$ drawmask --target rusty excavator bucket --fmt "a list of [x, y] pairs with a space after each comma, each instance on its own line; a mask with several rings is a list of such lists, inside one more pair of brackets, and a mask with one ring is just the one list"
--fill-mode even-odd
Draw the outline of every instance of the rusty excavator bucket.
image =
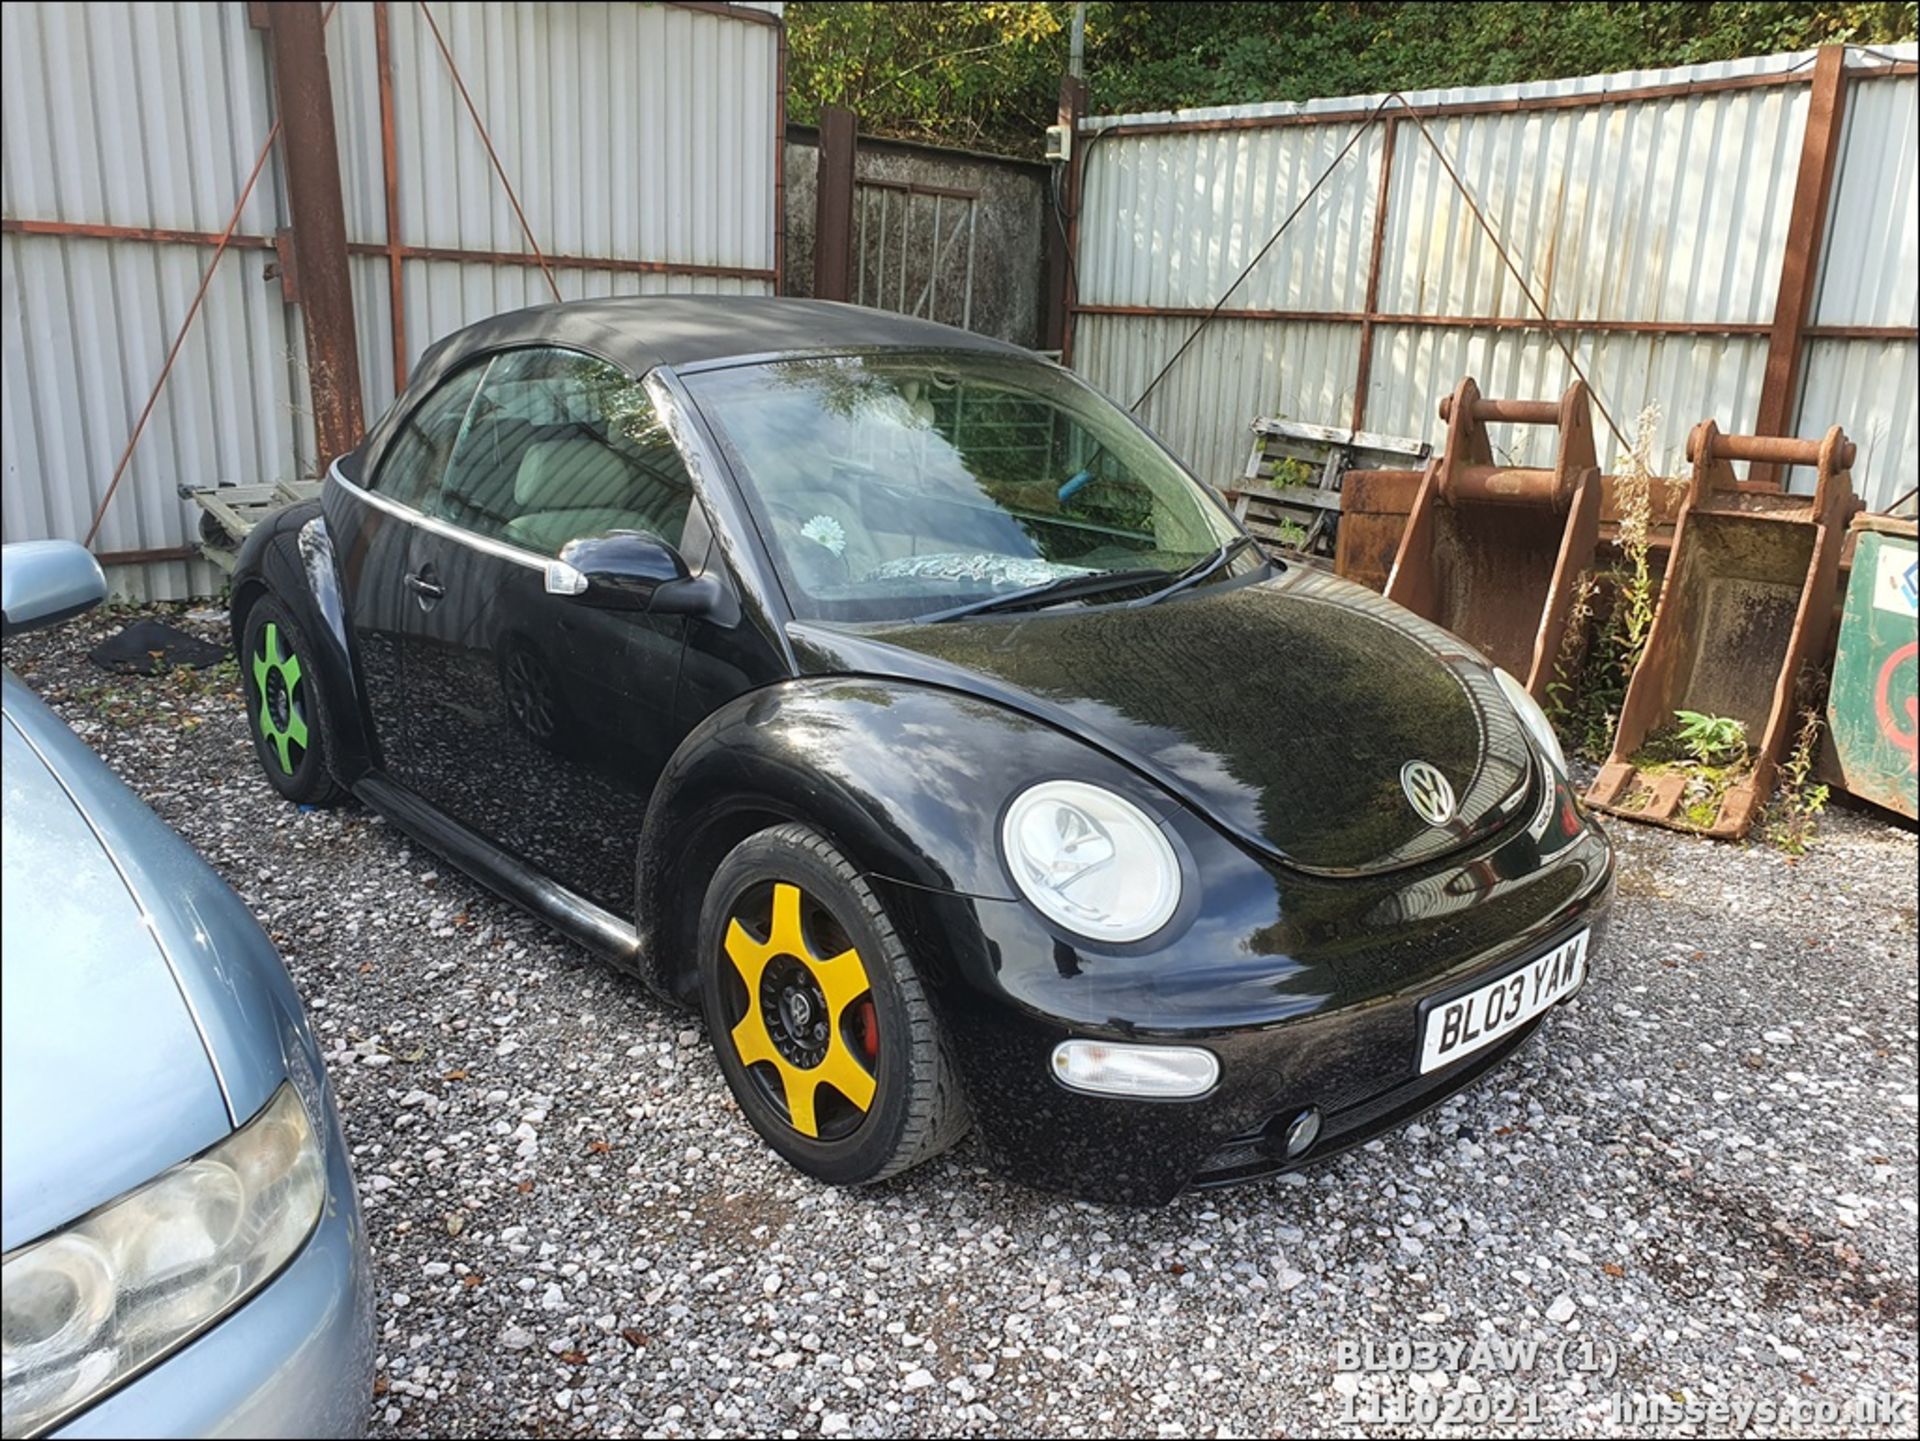
[[[1709, 419], [1694, 428], [1687, 443], [1692, 478], [1677, 520], [1673, 549], [1647, 645], [1629, 683], [1612, 749], [1588, 794], [1589, 804], [1615, 815], [1725, 839], [1744, 837], [1772, 790], [1777, 764], [1796, 726], [1796, 692], [1803, 663], [1816, 659], [1831, 621], [1842, 542], [1854, 504], [1850, 472], [1855, 448], [1835, 426], [1820, 441], [1722, 434]], [[1689, 794], [1700, 773], [1652, 753], [1647, 743], [1670, 731], [1682, 710], [1741, 721], [1750, 747], [1750, 766], [1717, 792]], [[1814, 467], [1818, 478], [1811, 497], [1739, 485], [1729, 461]]]
[[[1589, 391], [1582, 381], [1572, 384], [1558, 402], [1482, 399], [1474, 380], [1467, 377], [1439, 408], [1448, 428], [1444, 451], [1423, 476], [1387, 582], [1385, 596], [1462, 637], [1522, 681], [1533, 696], [1544, 703], [1572, 606], [1578, 576], [1592, 565], [1599, 532], [1601, 485], [1591, 424]], [[1541, 470], [1496, 465], [1486, 427], [1490, 421], [1552, 427], [1559, 432], [1553, 465]]]

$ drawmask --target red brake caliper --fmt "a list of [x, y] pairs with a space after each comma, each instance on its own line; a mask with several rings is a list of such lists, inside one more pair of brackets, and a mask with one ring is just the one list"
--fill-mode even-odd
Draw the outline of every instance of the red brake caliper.
[[873, 1001], [869, 998], [860, 1003], [856, 1013], [859, 1040], [862, 1051], [869, 1060], [877, 1058], [879, 1039], [877, 1016]]

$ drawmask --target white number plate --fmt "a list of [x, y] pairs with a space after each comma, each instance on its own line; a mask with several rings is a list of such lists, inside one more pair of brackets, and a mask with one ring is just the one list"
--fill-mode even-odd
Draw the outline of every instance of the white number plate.
[[1426, 1018], [1420, 1068], [1423, 1075], [1508, 1036], [1552, 1005], [1574, 993], [1585, 980], [1589, 932], [1584, 930], [1551, 951], [1522, 964], [1515, 970], [1464, 995], [1433, 1006]]

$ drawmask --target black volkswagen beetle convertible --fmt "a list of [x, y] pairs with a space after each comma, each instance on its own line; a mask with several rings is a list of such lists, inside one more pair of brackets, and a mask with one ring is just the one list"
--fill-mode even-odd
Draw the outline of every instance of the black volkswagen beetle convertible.
[[875, 311], [791, 299], [646, 298], [581, 302], [506, 314], [440, 341], [363, 445], [334, 464], [319, 502], [289, 508], [250, 535], [234, 574], [232, 616], [261, 766], [287, 799], [321, 806], [350, 792], [490, 886], [703, 1016], [728, 1084], [753, 1126], [794, 1166], [829, 1183], [875, 1182], [942, 1151], [972, 1127], [995, 1159], [1020, 1178], [1083, 1196], [1146, 1202], [1312, 1162], [1401, 1122], [1494, 1067], [1582, 984], [1611, 893], [1612, 852], [1577, 802], [1549, 724], [1521, 687], [1456, 639], [1349, 583], [1269, 561], [1153, 437], [1070, 373], [997, 341]]

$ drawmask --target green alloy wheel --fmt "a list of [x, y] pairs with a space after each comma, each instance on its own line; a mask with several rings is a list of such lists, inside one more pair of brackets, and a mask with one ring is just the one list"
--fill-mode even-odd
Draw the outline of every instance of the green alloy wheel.
[[321, 702], [317, 676], [306, 662], [308, 648], [303, 632], [276, 596], [262, 598], [249, 612], [245, 628], [242, 675], [255, 749], [266, 777], [283, 796], [300, 803], [322, 806], [338, 802], [345, 794], [328, 769], [325, 752], [325, 709]]

